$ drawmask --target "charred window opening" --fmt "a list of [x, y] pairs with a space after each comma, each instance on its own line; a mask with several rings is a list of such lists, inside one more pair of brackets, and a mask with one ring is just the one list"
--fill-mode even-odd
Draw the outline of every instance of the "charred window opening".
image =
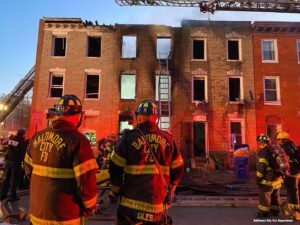
[[86, 89], [85, 98], [94, 99], [98, 99], [99, 97], [99, 75], [87, 75], [86, 78]]
[[270, 102], [275, 102], [279, 101], [278, 84], [279, 80], [276, 78], [265, 78], [264, 81], [265, 97], [265, 101]]
[[62, 97], [63, 93], [63, 77], [62, 75], [58, 75], [52, 74], [51, 76], [50, 93], [50, 97], [54, 97], [52, 98], [58, 97]]
[[205, 44], [204, 40], [193, 40], [193, 59], [204, 60], [205, 60]]
[[194, 77], [193, 80], [193, 101], [204, 101], [206, 100], [205, 95], [205, 78], [199, 77]]
[[262, 47], [263, 55], [262, 53], [263, 59], [263, 61], [275, 61], [276, 59], [276, 41], [274, 40], [263, 40], [262, 43]]
[[240, 78], [229, 78], [229, 101], [232, 102], [240, 101], [241, 99], [240, 100], [241, 93], [240, 95], [241, 91], [241, 85]]
[[233, 146], [237, 144], [241, 144], [243, 143], [242, 138], [242, 129], [241, 122], [230, 122], [231, 141], [232, 147], [235, 147]]
[[127, 75], [123, 74], [121, 77], [121, 99], [135, 99], [136, 95], [136, 76], [134, 75]]
[[122, 39], [122, 58], [136, 58], [136, 36], [123, 36]]
[[56, 56], [65, 56], [66, 50], [66, 38], [64, 37], [54, 37], [53, 44], [53, 54], [51, 55]]
[[228, 60], [240, 60], [239, 51], [239, 41], [237, 40], [228, 40], [227, 43], [228, 56]]
[[156, 51], [157, 55], [157, 59], [166, 59], [170, 58], [171, 50], [171, 38], [157, 38], [157, 47]]
[[88, 37], [88, 57], [100, 57], [101, 55], [101, 38], [99, 37]]

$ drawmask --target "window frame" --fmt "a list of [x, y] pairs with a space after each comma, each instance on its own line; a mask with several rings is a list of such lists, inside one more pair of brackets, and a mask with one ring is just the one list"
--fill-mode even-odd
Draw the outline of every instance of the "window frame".
[[[101, 83], [101, 75], [97, 73], [85, 73], [84, 91], [84, 100], [87, 100], [96, 101], [100, 100], [101, 86], [100, 87]], [[99, 77], [98, 86], [98, 98], [88, 98], [87, 95], [87, 78], [89, 75], [92, 76], [97, 76]]]
[[[123, 101], [131, 101], [136, 99], [137, 97], [137, 78], [136, 74], [130, 74], [122, 73], [120, 77], [120, 100]], [[133, 76], [135, 77], [134, 94], [134, 98], [130, 98], [126, 99], [127, 98], [122, 98], [122, 77], [124, 76]]]
[[[278, 50], [277, 39], [261, 39], [261, 51], [262, 63], [277, 63], [279, 62], [278, 57]], [[264, 53], [263, 55], [264, 51], [263, 46], [264, 41], [270, 41], [274, 42], [274, 46], [275, 58], [274, 60], [265, 60], [264, 57]]]
[[64, 89], [65, 81], [65, 74], [53, 72], [50, 72], [50, 76], [48, 90], [49, 88], [48, 93], [48, 98], [55, 99], [59, 99], [61, 96], [59, 97], [52, 97], [51, 94], [51, 89], [54, 88], [61, 88], [59, 87], [54, 87], [52, 86], [53, 76], [60, 77], [64, 78], [63, 79], [62, 86], [61, 84], [62, 91], [62, 97], [64, 95], [64, 91], [65, 87]]
[[[237, 62], [242, 61], [242, 40], [239, 38], [228, 38], [230, 39], [226, 39], [226, 43], [227, 57], [227, 61], [230, 62]], [[237, 41], [238, 43], [238, 55], [239, 53], [238, 58], [240, 59], [229, 59], [229, 51], [228, 42], [230, 41]]]
[[[67, 46], [68, 40], [67, 36], [63, 35], [52, 35], [52, 39], [51, 52], [51, 57], [58, 58], [65, 58], [67, 55]], [[65, 50], [65, 55], [63, 56], [58, 56], [54, 55], [55, 51], [55, 39], [57, 38], [64, 38], [66, 39]]]
[[[207, 39], [205, 38], [192, 38], [192, 46], [191, 57], [191, 61], [207, 61]], [[204, 43], [204, 59], [195, 59], [194, 56], [194, 40], [203, 41]]]
[[[191, 99], [192, 103], [200, 102], [201, 103], [207, 103], [208, 101], [208, 87], [207, 76], [203, 75], [202, 76], [200, 75], [195, 75], [197, 76], [192, 76], [192, 86]], [[197, 80], [204, 80], [204, 89], [205, 87], [204, 94], [204, 101], [195, 100], [194, 97], [195, 97], [194, 94], [194, 81]]]
[[158, 86], [159, 76], [164, 76], [169, 78], [169, 100], [160, 100], [163, 102], [171, 101], [172, 97], [172, 77], [169, 75], [162, 75], [156, 74], [155, 79], [155, 100], [158, 101], [159, 101], [159, 95]]
[[[227, 79], [228, 85], [228, 100], [230, 104], [244, 104], [244, 92], [243, 77], [241, 76], [228, 76], [228, 81]], [[240, 92], [239, 94], [240, 96], [238, 101], [230, 101], [230, 78], [239, 78], [240, 80]]]
[[[86, 52], [86, 57], [91, 58], [101, 58], [102, 56], [102, 38], [101, 36], [97, 36], [87, 35], [87, 43], [86, 47], [87, 45]], [[89, 38], [100, 38], [100, 56], [89, 56]]]
[[[263, 76], [263, 87], [264, 101], [264, 105], [281, 105], [281, 101], [280, 88], [280, 77], [278, 76]], [[265, 80], [267, 79], [275, 79], [276, 81], [276, 93], [277, 101], [266, 101], [266, 95]]]
[[[121, 59], [136, 59], [137, 57], [137, 35], [131, 34], [133, 35], [122, 35], [121, 38]], [[123, 38], [126, 37], [135, 37], [135, 56], [133, 57], [127, 57], [123, 56], [123, 42], [124, 44]]]
[[240, 123], [241, 125], [241, 135], [242, 141], [241, 139], [242, 144], [246, 143], [245, 128], [245, 119], [241, 118], [230, 118], [228, 121], [228, 131], [229, 143], [228, 141], [230, 151], [234, 151], [235, 150], [231, 148], [235, 146], [232, 146], [232, 141], [231, 143], [232, 138], [231, 133], [231, 123]]

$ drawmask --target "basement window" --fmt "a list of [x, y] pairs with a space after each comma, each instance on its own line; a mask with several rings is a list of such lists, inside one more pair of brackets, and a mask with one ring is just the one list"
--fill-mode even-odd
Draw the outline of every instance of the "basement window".
[[233, 102], [242, 103], [243, 99], [242, 82], [242, 81], [241, 77], [229, 77], [229, 101], [235, 103]]
[[264, 77], [264, 98], [265, 104], [280, 104], [280, 98], [279, 81], [279, 77], [275, 76], [274, 77], [270, 76], [271, 77], [267, 76], [268, 77]]
[[90, 99], [99, 99], [99, 90], [100, 76], [98, 75], [92, 75], [88, 74], [87, 76], [86, 74], [86, 85], [85, 98]]
[[158, 100], [165, 101], [171, 101], [171, 76], [163, 75], [157, 75], [156, 78], [156, 101], [160, 101]]
[[64, 77], [61, 75], [51, 74], [50, 91], [49, 96], [52, 98], [57, 98], [62, 97], [63, 93], [63, 83]]
[[227, 59], [230, 60], [237, 61], [241, 60], [240, 53], [240, 40], [227, 40]]
[[122, 58], [136, 58], [136, 36], [123, 36], [122, 39]]
[[276, 62], [278, 61], [277, 44], [277, 40], [262, 40], [262, 61], [265, 62]]
[[53, 39], [52, 56], [65, 56], [66, 52], [66, 37], [55, 37], [54, 35]]
[[192, 101], [195, 102], [195, 101], [206, 102], [207, 100], [207, 88], [206, 77], [204, 76], [202, 77], [193, 77], [192, 95]]
[[101, 55], [101, 37], [88, 37], [88, 57], [100, 57]]
[[122, 74], [121, 77], [121, 99], [135, 99], [136, 95], [136, 76], [134, 75]]
[[205, 40], [201, 39], [200, 39], [194, 39], [193, 42], [193, 46], [192, 59], [197, 60], [206, 60], [205, 42]]
[[157, 37], [157, 47], [156, 51], [157, 55], [157, 59], [166, 59], [170, 58], [171, 50], [171, 38], [163, 38], [159, 37], [158, 39]]

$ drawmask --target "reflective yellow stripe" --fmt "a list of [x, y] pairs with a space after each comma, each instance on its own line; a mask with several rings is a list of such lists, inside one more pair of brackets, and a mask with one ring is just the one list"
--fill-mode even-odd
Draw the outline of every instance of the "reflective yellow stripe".
[[88, 160], [74, 167], [74, 172], [76, 177], [78, 177], [82, 175], [91, 170], [97, 169], [98, 171], [98, 165], [95, 159], [92, 159]]
[[87, 222], [87, 218], [83, 217], [77, 218], [72, 220], [62, 221], [47, 220], [41, 219], [36, 217], [31, 214], [30, 215], [30, 220], [32, 224], [37, 225], [85, 225]]
[[257, 177], [262, 178], [263, 176], [263, 174], [257, 171], [256, 174]]
[[24, 162], [28, 164], [28, 165], [32, 166], [33, 162], [32, 164], [32, 158], [27, 154], [29, 153], [26, 153], [24, 161], [26, 161]]
[[120, 156], [114, 151], [113, 152], [111, 156], [111, 158], [112, 162], [119, 166], [124, 168], [126, 165], [126, 159]]
[[259, 210], [269, 212], [270, 211], [270, 207], [266, 207], [262, 205], [258, 205], [258, 208]]
[[171, 169], [174, 169], [179, 167], [183, 165], [183, 161], [182, 157], [178, 157], [177, 159], [171, 162]]
[[61, 168], [57, 168], [44, 166], [33, 164], [33, 169], [32, 173], [36, 175], [45, 177], [54, 178], [75, 178], [75, 175], [73, 169]]
[[97, 201], [97, 194], [91, 199], [83, 202], [86, 208], [90, 208], [94, 207]]
[[259, 163], [263, 163], [267, 165], [269, 165], [269, 163], [266, 159], [262, 158], [259, 158]]
[[276, 189], [280, 188], [283, 181], [281, 178], [277, 180], [272, 182], [270, 181], [269, 181], [264, 180], [260, 183], [266, 185], [271, 186], [275, 189]]
[[288, 203], [288, 207], [291, 209], [297, 208], [298, 206], [298, 204], [292, 204]]
[[280, 210], [280, 207], [276, 205], [271, 205], [270, 209], [271, 207], [271, 209]]
[[300, 178], [300, 172], [299, 174], [289, 175], [290, 177], [299, 178]]
[[122, 196], [120, 205], [122, 205], [126, 207], [142, 211], [152, 213], [160, 213], [164, 211], [164, 205], [162, 204], [151, 204], [146, 202], [130, 199], [123, 197]]
[[120, 186], [116, 186], [112, 184], [110, 184], [110, 190], [111, 188], [112, 192], [117, 193], [119, 193], [121, 187]]
[[[124, 172], [127, 174], [139, 175], [144, 174], [159, 174], [159, 172], [156, 165], [127, 165]], [[164, 175], [169, 175], [169, 167], [165, 166], [161, 166], [162, 172], [163, 170]]]
[[266, 169], [267, 171], [271, 171], [273, 169], [271, 167], [267, 167]]

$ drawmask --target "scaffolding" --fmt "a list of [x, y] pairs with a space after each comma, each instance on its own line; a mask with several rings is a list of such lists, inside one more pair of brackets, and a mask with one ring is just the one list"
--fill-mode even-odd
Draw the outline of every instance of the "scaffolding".
[[184, 7], [199, 7], [201, 12], [210, 12], [212, 13], [216, 11], [246, 11], [269, 12], [292, 13], [300, 13], [300, 0], [254, 0], [250, 1], [246, 0], [235, 1], [229, 0], [230, 1], [210, 0], [115, 0], [115, 2], [121, 6], [161, 6]]
[[3, 122], [6, 118], [15, 108], [23, 99], [24, 97], [29, 91], [33, 86], [34, 77], [35, 73], [35, 66], [33, 66], [29, 72], [24, 76], [24, 78], [20, 80], [13, 90], [5, 97], [1, 104], [5, 106], [5, 110], [0, 111], [0, 122]]

